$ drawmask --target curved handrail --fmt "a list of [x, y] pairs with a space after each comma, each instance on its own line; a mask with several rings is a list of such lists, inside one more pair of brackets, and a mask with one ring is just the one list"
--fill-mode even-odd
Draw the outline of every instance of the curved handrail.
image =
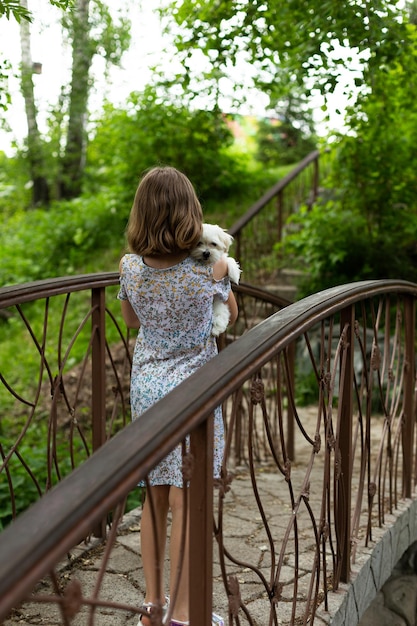
[[146, 412], [146, 417], [130, 424], [102, 447], [96, 453], [0, 534], [0, 591], [1, 603], [0, 618], [19, 599], [23, 597], [85, 533], [135, 485], [157, 463], [172, 449], [173, 442], [178, 443], [205, 421], [211, 415], [214, 408], [223, 402], [266, 363], [314, 325], [337, 312], [341, 312], [367, 298], [385, 294], [403, 294], [417, 299], [417, 285], [406, 281], [387, 280], [381, 281], [369, 280], [328, 289], [290, 305], [259, 324], [234, 342], [167, 396]]
[[115, 285], [119, 282], [119, 272], [100, 272], [94, 273], [45, 279], [4, 287], [0, 289], [0, 308], [4, 308], [30, 301], [83, 290], [97, 288], [103, 288]]

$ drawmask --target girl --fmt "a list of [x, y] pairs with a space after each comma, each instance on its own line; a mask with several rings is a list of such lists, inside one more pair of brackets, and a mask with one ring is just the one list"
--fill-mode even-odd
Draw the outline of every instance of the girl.
[[[198, 243], [202, 229], [202, 210], [192, 185], [186, 176], [173, 167], [155, 167], [147, 173], [138, 186], [127, 226], [127, 239], [131, 253], [124, 256], [120, 263], [120, 291], [118, 297], [121, 301], [122, 315], [128, 327], [140, 329], [136, 340], [131, 377], [131, 400], [132, 418], [136, 419], [148, 408], [210, 359], [218, 352], [216, 342], [211, 333], [214, 295], [228, 304], [230, 311], [230, 324], [236, 320], [238, 311], [227, 274], [227, 262], [223, 259], [211, 267], [193, 260], [189, 252]], [[170, 586], [172, 594], [180, 555], [183, 511], [182, 449], [180, 444], [148, 475], [149, 490], [143, 508], [141, 524], [141, 547], [146, 589], [144, 609], [149, 615], [153, 608], [163, 604], [163, 567], [169, 508], [172, 515], [170, 550]], [[186, 553], [179, 587], [172, 613], [171, 626], [188, 624], [188, 553]], [[220, 406], [215, 412], [214, 437], [214, 475], [219, 477], [224, 445], [222, 414]], [[150, 616], [142, 615], [142, 626], [151, 625]]]

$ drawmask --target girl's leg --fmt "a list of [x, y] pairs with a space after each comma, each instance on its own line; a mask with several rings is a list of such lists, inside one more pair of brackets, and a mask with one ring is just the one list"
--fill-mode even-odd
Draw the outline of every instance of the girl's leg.
[[[164, 604], [165, 600], [164, 589], [164, 567], [167, 527], [167, 519], [169, 503], [169, 494], [170, 488], [167, 484], [148, 488], [142, 513], [140, 534], [142, 559], [146, 590], [145, 602]], [[143, 616], [142, 621], [144, 626], [150, 625], [150, 619]]]
[[[185, 542], [183, 546], [184, 536], [184, 493], [182, 488], [171, 486], [169, 494], [169, 502], [172, 514], [172, 520], [170, 544], [170, 588], [171, 600], [174, 600], [174, 593], [181, 564], [181, 576], [173, 610], [173, 617], [181, 621], [186, 621], [189, 617], [189, 520], [188, 511], [185, 519], [186, 523], [185, 536]], [[181, 551], [184, 550], [183, 558], [181, 563]]]

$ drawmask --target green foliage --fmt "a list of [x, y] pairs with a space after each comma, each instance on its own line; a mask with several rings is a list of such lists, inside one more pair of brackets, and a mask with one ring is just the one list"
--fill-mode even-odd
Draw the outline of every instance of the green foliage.
[[[52, 203], [48, 209], [38, 208], [26, 211], [31, 199], [27, 162], [21, 155], [11, 159], [0, 153], [0, 211], [3, 223], [0, 235], [2, 250], [2, 263], [0, 269], [0, 285], [15, 284], [49, 277], [84, 272], [88, 266], [94, 272], [100, 269], [97, 253], [113, 250], [114, 270], [117, 266], [117, 259], [124, 247], [124, 232], [137, 183], [144, 170], [158, 163], [173, 164], [186, 172], [194, 182], [203, 204], [204, 212], [226, 226], [230, 226], [262, 193], [287, 171], [270, 170], [255, 164], [243, 147], [237, 148], [224, 117], [217, 112], [194, 111], [158, 100], [154, 91], [148, 90], [143, 95], [133, 94], [126, 109], [117, 109], [109, 104], [103, 116], [97, 123], [97, 129], [88, 152], [88, 166], [84, 194], [73, 200]], [[56, 150], [59, 143], [58, 123], [53, 122], [54, 134], [51, 150]], [[53, 155], [49, 169], [53, 176]]]
[[[0, 151], [0, 213], [3, 222], [17, 210], [25, 209], [30, 203], [31, 199], [31, 186], [27, 166], [27, 162], [19, 156], [11, 158], [4, 153]], [[4, 234], [2, 225], [0, 232], [0, 241]]]
[[285, 99], [275, 103], [276, 116], [272, 118], [260, 120], [257, 136], [258, 151], [257, 158], [263, 163], [271, 165], [292, 164], [301, 160], [311, 152], [317, 148], [317, 139], [314, 133], [313, 115], [304, 98], [302, 93], [298, 93], [294, 87], [293, 92]]
[[69, 201], [55, 203], [50, 210], [36, 209], [28, 212], [23, 210], [17, 211], [6, 220], [1, 230], [2, 260], [0, 271], [0, 285], [15, 284], [39, 279], [76, 273], [80, 268], [85, 267], [88, 258], [97, 259], [97, 252], [108, 250], [114, 247], [120, 252], [123, 245], [127, 212], [121, 211], [118, 201], [108, 193], [104, 192], [98, 196], [82, 197]]
[[215, 84], [244, 55], [256, 73], [256, 82], [274, 98], [292, 91], [294, 87], [304, 85], [307, 91], [317, 89], [324, 94], [333, 91], [341, 78], [351, 66], [357, 71], [352, 62], [352, 50], [362, 57], [364, 66], [369, 63], [370, 67], [377, 68], [401, 54], [405, 33], [400, 10], [395, 2], [388, 0], [338, 2], [333, 0], [295, 0], [288, 2], [273, 0], [266, 2], [255, 0], [204, 2], [200, 0], [184, 0], [170, 3], [162, 12], [165, 16], [173, 16], [175, 20], [176, 45], [184, 66], [184, 79], [189, 81], [192, 74], [193, 56], [197, 51], [205, 55], [212, 68], [211, 77]]
[[[15, 499], [16, 515], [22, 512], [34, 502], [39, 499], [40, 495], [45, 492], [47, 486], [51, 487], [59, 481], [55, 470], [49, 481], [47, 466], [48, 450], [47, 452], [48, 430], [47, 423], [41, 420], [29, 427], [24, 438], [18, 447], [18, 453], [30, 470], [26, 469], [16, 454], [12, 455], [7, 465]], [[13, 518], [13, 513], [9, 482], [5, 471], [1, 471], [0, 476], [0, 530], [10, 523]], [[71, 472], [71, 463], [68, 448], [68, 443], [65, 439], [65, 434], [61, 433], [61, 437], [57, 447], [56, 454], [59, 459], [60, 475], [61, 479]], [[4, 420], [2, 424], [2, 449], [4, 454], [8, 453], [14, 443], [11, 437], [15, 432], [12, 421]]]
[[5, 59], [0, 59], [0, 109], [7, 110], [11, 102], [11, 98], [10, 94], [8, 90], [8, 78], [11, 68], [9, 61]]
[[257, 157], [259, 161], [268, 165], [273, 165], [292, 164], [301, 160], [311, 152], [316, 149], [316, 143], [312, 137], [305, 136], [301, 129], [288, 122], [273, 119], [269, 120], [265, 119], [260, 121], [258, 135], [258, 148]]
[[318, 392], [319, 384], [317, 380], [317, 376], [312, 368], [307, 371], [296, 371], [296, 382], [295, 386], [296, 398], [296, 402], [297, 406], [310, 406], [317, 403]]
[[120, 8], [117, 21], [113, 18], [108, 5], [100, 0], [95, 0], [91, 8], [90, 25], [90, 38], [94, 41], [95, 52], [104, 58], [108, 64], [119, 65], [123, 55], [129, 48], [131, 40], [131, 23], [129, 19], [123, 15]]
[[[4, 16], [8, 19], [13, 16], [16, 21], [20, 23], [22, 19], [32, 22], [32, 15], [31, 11], [22, 6], [19, 0], [0, 0], [0, 17]], [[74, 4], [74, 0], [50, 0], [50, 4], [56, 6], [61, 9], [64, 10], [71, 8]]]
[[20, 23], [22, 19], [29, 21], [33, 20], [32, 19], [32, 15], [30, 11], [20, 4], [19, 0], [0, 0], [0, 17], [4, 16], [8, 19], [13, 16], [16, 20], [16, 21]]
[[148, 88], [142, 93], [132, 93], [125, 109], [118, 109], [109, 103], [105, 109], [104, 116], [97, 122], [95, 135], [89, 146], [88, 155], [88, 173], [90, 184], [89, 188], [93, 191], [103, 185], [117, 188], [122, 202], [131, 202], [140, 177], [148, 168], [159, 164], [172, 165], [183, 171], [191, 179], [203, 201], [207, 199], [226, 197], [242, 184], [246, 174], [248, 160], [243, 154], [237, 155], [230, 150], [233, 139], [225, 120], [219, 111], [191, 110], [186, 107], [167, 102], [158, 96], [154, 89]]
[[417, 82], [414, 78], [417, 68], [417, 36], [414, 28], [410, 28], [410, 35], [402, 57], [374, 77], [373, 91], [362, 96], [348, 118], [353, 133], [341, 138], [332, 150], [332, 172], [325, 184], [327, 189], [321, 199], [311, 211], [303, 210], [292, 220], [298, 230], [284, 240], [282, 251], [285, 256], [297, 257], [308, 270], [308, 278], [302, 288], [301, 295], [333, 285], [356, 280], [372, 278], [399, 278], [417, 281], [417, 184], [415, 173], [417, 166], [416, 144], [417, 140]]

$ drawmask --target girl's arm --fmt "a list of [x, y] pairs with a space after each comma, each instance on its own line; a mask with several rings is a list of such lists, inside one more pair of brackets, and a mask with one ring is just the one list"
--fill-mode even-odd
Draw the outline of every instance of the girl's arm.
[[[223, 257], [217, 262], [213, 266], [213, 276], [215, 280], [220, 280], [225, 277], [228, 273], [228, 269], [227, 260]], [[230, 316], [230, 324], [232, 324], [237, 320], [238, 314], [238, 308], [236, 300], [234, 294], [231, 289], [227, 302], [225, 303], [229, 306]]]
[[[129, 301], [127, 300], [121, 300], [121, 310], [123, 318], [128, 328], [138, 329], [140, 326], [140, 322]], [[119, 272], [122, 273], [122, 259], [119, 265]]]
[[230, 313], [230, 319], [229, 324], [233, 324], [237, 319], [238, 315], [238, 308], [235, 296], [232, 290], [231, 290], [229, 294], [229, 297], [226, 303], [228, 305]]
[[138, 329], [140, 326], [140, 322], [129, 301], [127, 300], [121, 300], [121, 309], [123, 318], [128, 328]]

